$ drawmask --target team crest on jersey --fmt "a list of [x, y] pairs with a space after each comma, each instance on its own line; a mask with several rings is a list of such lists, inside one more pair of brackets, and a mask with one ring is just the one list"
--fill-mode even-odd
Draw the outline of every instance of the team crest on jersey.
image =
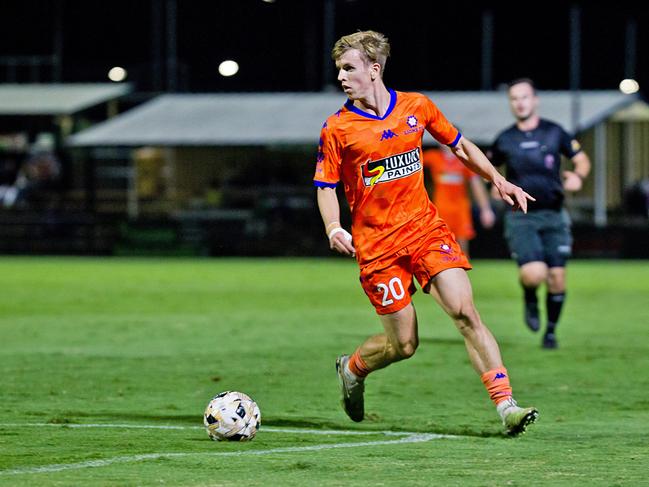
[[571, 147], [573, 152], [578, 152], [581, 150], [581, 146], [579, 142], [577, 140], [573, 139], [571, 142]]
[[409, 128], [402, 133], [405, 135], [416, 132], [422, 131], [424, 130], [423, 126], [420, 126], [419, 123], [418, 119], [413, 115], [409, 115], [406, 119], [406, 123]]
[[369, 187], [373, 185], [407, 177], [421, 170], [421, 161], [419, 147], [406, 152], [389, 156], [385, 158], [375, 161], [369, 161], [362, 165], [362, 174], [364, 185]]

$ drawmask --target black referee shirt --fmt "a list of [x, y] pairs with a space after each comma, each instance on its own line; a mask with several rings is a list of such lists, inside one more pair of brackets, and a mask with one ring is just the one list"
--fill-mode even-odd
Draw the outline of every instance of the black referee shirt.
[[494, 143], [490, 154], [492, 163], [496, 166], [506, 165], [506, 176], [509, 181], [521, 187], [538, 201], [529, 203], [528, 210], [547, 209], [560, 209], [563, 203], [564, 197], [563, 187], [560, 170], [561, 162], [561, 154], [570, 159], [582, 150], [579, 143], [574, 139], [559, 125], [548, 120], [541, 119], [536, 129], [521, 132], [515, 124], [499, 134]]

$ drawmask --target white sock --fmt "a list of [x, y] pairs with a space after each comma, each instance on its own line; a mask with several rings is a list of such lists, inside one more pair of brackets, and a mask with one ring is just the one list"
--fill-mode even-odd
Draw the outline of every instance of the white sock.
[[351, 371], [349, 367], [349, 360], [347, 360], [343, 368], [343, 372], [344, 374], [349, 380], [358, 382], [363, 380], [360, 378]]
[[507, 399], [500, 402], [497, 406], [497, 412], [503, 420], [505, 416], [511, 408], [518, 408], [517, 403], [513, 397]]

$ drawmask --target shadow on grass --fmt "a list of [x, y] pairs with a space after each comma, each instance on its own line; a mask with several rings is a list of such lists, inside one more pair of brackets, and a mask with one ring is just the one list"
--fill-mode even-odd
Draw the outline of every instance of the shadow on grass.
[[[320, 419], [301, 419], [282, 417], [268, 417], [262, 419], [262, 427], [266, 426], [301, 429], [357, 431], [361, 433], [388, 431], [410, 433], [427, 433], [480, 438], [509, 438], [501, 432], [493, 429], [472, 428], [465, 425], [444, 427], [437, 425], [427, 428], [421, 428], [413, 429], [396, 427], [389, 423], [382, 423], [369, 416], [362, 426], [357, 423], [335, 421]], [[47, 422], [54, 424], [69, 424], [95, 422], [100, 423], [117, 423], [152, 424], [202, 427], [201, 417], [196, 415], [169, 414], [165, 415], [154, 415], [134, 413], [124, 413], [112, 412], [89, 414], [85, 412], [68, 411], [65, 414], [50, 418]], [[84, 417], [84, 421], [77, 420]]]
[[275, 417], [263, 420], [263, 425], [267, 426], [291, 428], [306, 428], [311, 429], [357, 431], [363, 433], [374, 431], [378, 433], [388, 430], [395, 432], [402, 432], [427, 433], [460, 436], [467, 436], [479, 438], [507, 438], [502, 432], [489, 429], [472, 429], [465, 426], [451, 427], [445, 428], [437, 427], [433, 430], [420, 428], [415, 430], [411, 429], [405, 430], [388, 425], [383, 427], [375, 422], [370, 424], [369, 427], [362, 427], [357, 423], [342, 423], [334, 421], [300, 419]]
[[168, 425], [180, 425], [184, 426], [193, 425], [202, 425], [201, 415], [186, 415], [178, 414], [154, 415], [133, 413], [107, 412], [97, 412], [91, 413], [79, 411], [67, 411], [57, 416], [50, 418], [47, 422], [53, 424], [71, 424], [80, 422], [78, 418], [84, 418], [83, 423], [95, 422], [99, 424], [123, 421], [143, 422], [158, 423]]

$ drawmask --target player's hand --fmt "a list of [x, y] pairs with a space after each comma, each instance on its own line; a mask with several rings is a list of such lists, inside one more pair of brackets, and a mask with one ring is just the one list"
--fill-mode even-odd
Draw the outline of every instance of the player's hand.
[[495, 184], [491, 186], [490, 191], [490, 195], [493, 200], [502, 200], [502, 198], [498, 189]]
[[527, 207], [528, 201], [537, 201], [532, 196], [527, 193], [521, 188], [502, 178], [494, 182], [494, 184], [497, 188], [501, 198], [506, 202], [512, 206], [514, 210], [521, 209], [523, 213], [527, 213]]
[[332, 229], [328, 236], [329, 238], [330, 248], [344, 255], [348, 255], [354, 257], [356, 253], [354, 248], [352, 244], [352, 235], [341, 227]]
[[563, 171], [563, 184], [564, 190], [571, 192], [576, 192], [582, 189], [583, 183], [582, 179], [578, 174], [573, 171]]
[[480, 221], [483, 228], [488, 229], [493, 227], [496, 219], [493, 210], [490, 208], [485, 208], [480, 211]]

